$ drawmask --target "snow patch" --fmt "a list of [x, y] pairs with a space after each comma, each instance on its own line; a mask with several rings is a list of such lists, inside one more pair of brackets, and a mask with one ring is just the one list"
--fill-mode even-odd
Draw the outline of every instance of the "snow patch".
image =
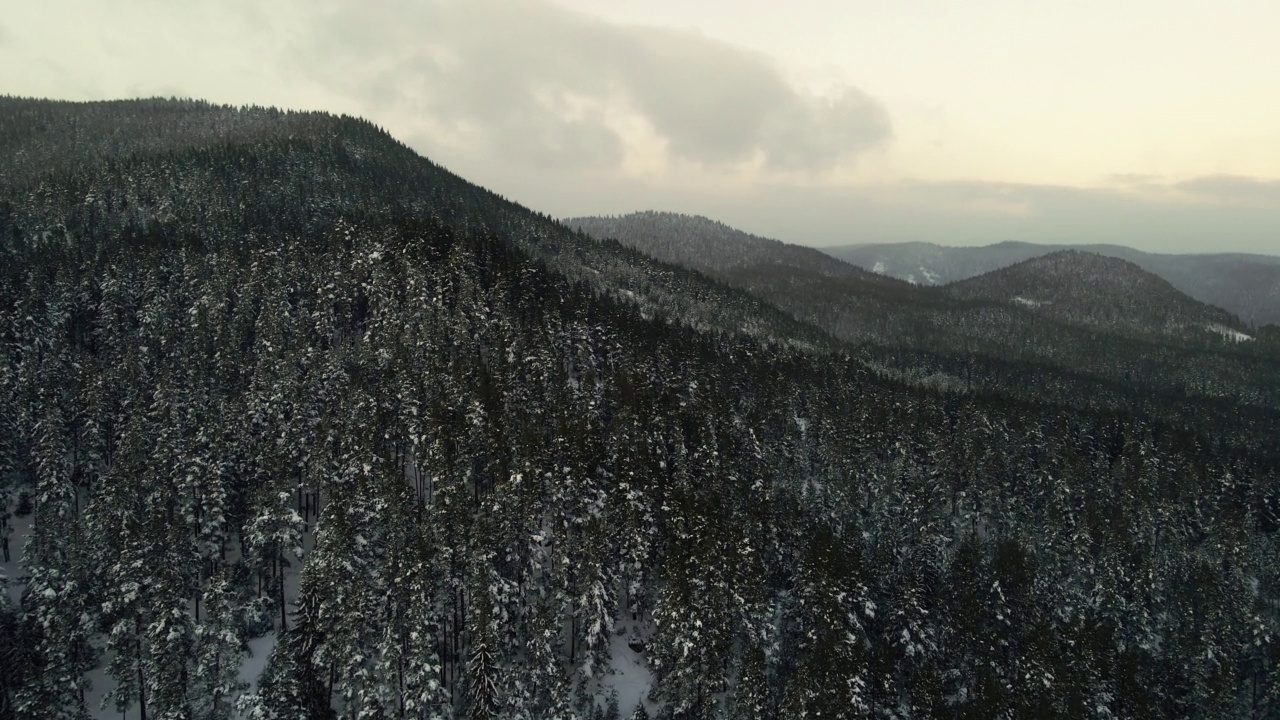
[[872, 268], [872, 272], [880, 274], [885, 274], [886, 270], [885, 264], [881, 261], [877, 261]]
[[1013, 296], [1012, 302], [1031, 308], [1037, 308], [1046, 305], [1051, 305], [1053, 301], [1037, 300], [1020, 296]]
[[1217, 333], [1234, 342], [1254, 341], [1254, 337], [1221, 324], [1214, 323], [1208, 325], [1206, 329]]
[[246, 693], [253, 693], [257, 691], [257, 683], [266, 665], [267, 660], [276, 644], [277, 638], [277, 632], [271, 632], [261, 637], [251, 639], [246, 642], [250, 654], [243, 662], [239, 670], [237, 678], [238, 682], [247, 684]]
[[919, 269], [922, 274], [929, 284], [935, 285], [939, 284], [940, 276], [936, 273], [932, 272], [921, 265]]
[[90, 682], [90, 688], [84, 692], [85, 705], [91, 717], [103, 720], [128, 720], [139, 717], [140, 713], [136, 707], [136, 703], [131, 703], [126, 710], [122, 712], [117, 710], [114, 703], [108, 703], [106, 708], [101, 707], [103, 699], [111, 692], [115, 690], [116, 682], [106, 670], [112, 658], [113, 653], [104, 653], [98, 665], [86, 673], [85, 678]]

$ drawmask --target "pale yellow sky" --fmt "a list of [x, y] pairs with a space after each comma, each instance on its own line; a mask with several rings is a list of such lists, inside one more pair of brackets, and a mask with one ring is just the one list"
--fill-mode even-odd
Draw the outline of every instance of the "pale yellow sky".
[[852, 0], [780, 3], [775, 0], [231, 0], [219, 3], [178, 3], [161, 0], [47, 0], [11, 4], [0, 17], [0, 93], [75, 99], [173, 95], [350, 113], [368, 117], [428, 156], [472, 180], [541, 211], [563, 216], [655, 208], [704, 214], [757, 233], [815, 245], [902, 240], [973, 244], [998, 241], [1117, 242], [1156, 251], [1235, 250], [1280, 254], [1280, 48], [1280, 1], [1088, 0], [1031, 3], [1011, 0]]
[[1177, 181], [1215, 173], [1280, 178], [1280, 40], [1280, 3], [1273, 0], [1128, 0], [1036, 2], [1021, 0], [813, 0], [785, 4], [770, 0], [558, 0], [561, 5], [618, 22], [687, 27], [717, 39], [769, 53], [799, 79], [816, 83], [834, 77], [862, 88], [885, 105], [894, 121], [894, 140], [882, 157], [855, 174], [881, 179], [914, 178], [941, 181], [959, 179], [1094, 186], [1117, 174], [1149, 174]]

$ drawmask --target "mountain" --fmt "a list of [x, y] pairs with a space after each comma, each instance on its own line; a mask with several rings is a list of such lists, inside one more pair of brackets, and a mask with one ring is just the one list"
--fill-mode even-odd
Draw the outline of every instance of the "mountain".
[[876, 274], [835, 259], [817, 250], [752, 235], [704, 217], [649, 211], [614, 217], [587, 217], [567, 219], [564, 224], [604, 240], [615, 240], [652, 258], [697, 270], [771, 303], [800, 320], [822, 328], [847, 341], [859, 342], [894, 333], [895, 311], [921, 297], [919, 291], [906, 282]]
[[1060, 254], [973, 282], [940, 287], [914, 285], [815, 257], [812, 249], [753, 236], [703, 218], [652, 212], [609, 218], [579, 218], [565, 222], [580, 229], [602, 233], [657, 258], [702, 270], [856, 346], [869, 365], [932, 383], [982, 387], [1015, 395], [1061, 388], [1054, 402], [1129, 402], [1097, 384], [1142, 382], [1143, 391], [1213, 398], [1240, 396], [1271, 407], [1280, 407], [1277, 368], [1265, 359], [1272, 350], [1233, 341], [1252, 337], [1239, 319], [1181, 294], [1168, 283], [1128, 262], [1094, 254]]
[[946, 286], [947, 295], [958, 299], [1014, 303], [1061, 322], [1144, 335], [1153, 332], [1169, 335], [1202, 336], [1207, 329], [1241, 341], [1250, 340], [1239, 320], [1225, 311], [1194, 300], [1176, 289], [1168, 282], [1131, 262], [1088, 252], [1065, 250], [1041, 256]]
[[[545, 262], [570, 279], [593, 285], [641, 308], [644, 314], [728, 332], [743, 332], [807, 346], [821, 345], [826, 339], [754, 299], [672, 265], [657, 262], [613, 243], [602, 243], [567, 230], [563, 225], [471, 184], [422, 157], [366, 121], [317, 113], [286, 112], [255, 107], [234, 113], [196, 101], [147, 101], [75, 104], [0, 98], [10, 126], [0, 145], [11, 162], [0, 177], [0, 188], [12, 193], [57, 178], [59, 194], [28, 195], [19, 209], [30, 217], [23, 222], [47, 225], [62, 222], [67, 207], [75, 230], [105, 225], [122, 232], [170, 235], [193, 212], [201, 215], [201, 234], [213, 235], [246, 217], [274, 232], [291, 224], [312, 235], [345, 216], [365, 216], [385, 222], [405, 217], [441, 223], [462, 232], [498, 237]], [[272, 182], [233, 188], [229, 183], [239, 172], [272, 173]], [[127, 187], [116, 187], [134, 165], [140, 174], [127, 176]]]
[[704, 217], [665, 212], [645, 211], [617, 217], [583, 217], [564, 219], [564, 225], [596, 237], [613, 239], [657, 259], [721, 277], [762, 265], [787, 267], [827, 277], [855, 277], [864, 282], [880, 285], [894, 285], [879, 276], [838, 260], [821, 251], [749, 234]]
[[[1279, 415], [1266, 396], [1246, 397], [1245, 363], [1275, 370], [1265, 344], [1095, 330], [1087, 321], [1047, 318], [995, 294], [966, 300], [857, 272], [825, 275], [805, 265], [738, 267], [739, 287], [572, 230], [456, 177], [361, 119], [177, 101], [72, 103], [0, 99], [0, 322], [0, 718], [515, 718], [1082, 717], [1268, 717], [1280, 709], [1280, 568]], [[1153, 359], [1171, 373], [1199, 373], [1185, 396], [1165, 396], [1163, 378], [1087, 377], [1040, 366], [1013, 353], [982, 358], [1021, 389], [922, 383], [886, 365], [895, 353], [911, 362], [970, 363], [947, 324], [957, 318], [1011, 318], [1038, 333], [1029, 357], [1052, 360], [1054, 346]], [[796, 288], [839, 306], [826, 284], [864, 287], [864, 302], [908, 312], [901, 322], [937, 328], [872, 355], [775, 304]], [[1217, 396], [1198, 390], [1214, 382], [1214, 362], [1232, 379]], [[974, 321], [985, 343], [998, 332]]]
[[823, 248], [830, 255], [871, 271], [925, 285], [939, 285], [962, 280], [1043, 255], [1069, 249], [1075, 249], [1126, 260], [1169, 281], [1175, 288], [1195, 299], [1227, 310], [1253, 325], [1280, 324], [1280, 257], [1244, 254], [1202, 254], [1180, 255], [1148, 253], [1116, 245], [1039, 245], [1015, 242], [1005, 242], [979, 247], [951, 247], [920, 242]]

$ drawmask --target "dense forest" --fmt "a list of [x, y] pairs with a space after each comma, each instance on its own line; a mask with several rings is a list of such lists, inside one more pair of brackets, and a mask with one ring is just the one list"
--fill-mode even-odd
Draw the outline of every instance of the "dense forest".
[[[461, 181], [360, 119], [178, 101], [78, 104], [0, 98], [0, 524], [9, 593], [0, 595], [0, 718], [420, 718], [1280, 718], [1280, 450], [1274, 442], [1280, 408], [1248, 379], [1182, 394], [994, 352], [978, 359], [990, 382], [931, 382], [974, 360], [949, 344], [901, 349], [844, 339], [755, 294], [582, 234]], [[1173, 340], [1160, 357], [1235, 355], [1263, 377], [1280, 362], [1268, 347], [1198, 349]]]

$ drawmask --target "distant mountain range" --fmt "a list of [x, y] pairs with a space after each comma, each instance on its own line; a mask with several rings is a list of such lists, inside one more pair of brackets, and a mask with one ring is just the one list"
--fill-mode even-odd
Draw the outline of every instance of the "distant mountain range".
[[[964, 374], [968, 383], [975, 363], [985, 367], [983, 385], [1020, 394], [1025, 383], [1056, 384], [1066, 372], [1109, 383], [1136, 383], [1170, 392], [1222, 396], [1243, 383], [1268, 396], [1271, 374], [1232, 347], [1254, 338], [1257, 332], [1230, 312], [1188, 296], [1165, 279], [1125, 259], [1070, 249], [1021, 257], [1017, 247], [1004, 257], [1013, 263], [977, 275], [983, 265], [968, 259], [963, 280], [940, 286], [913, 283], [836, 261], [813, 249], [750, 235], [706, 218], [659, 212], [643, 212], [617, 217], [586, 217], [564, 220], [570, 227], [603, 238], [614, 239], [658, 260], [684, 265], [747, 291], [791, 315], [858, 346], [876, 362], [918, 375], [921, 367], [935, 367], [942, 376]], [[933, 280], [943, 283], [942, 263]]]
[[[795, 285], [791, 298], [807, 297], [785, 309], [796, 314], [836, 299], [861, 305], [880, 304], [879, 310], [900, 316], [922, 305], [937, 305], [953, 313], [974, 302], [1011, 304], [1069, 324], [1161, 335], [1203, 334], [1207, 327], [1220, 326], [1237, 332], [1247, 329], [1234, 314], [1188, 294], [1162, 275], [1116, 252], [1100, 253], [1087, 250], [1009, 243], [980, 248], [951, 248], [921, 244], [886, 246], [902, 249], [898, 259], [877, 259], [871, 266], [842, 260], [839, 255], [746, 233], [705, 217], [650, 211], [615, 217], [584, 217], [565, 220], [570, 227], [600, 238], [615, 239], [656, 259], [688, 267], [764, 296], [775, 295], [779, 282]], [[1155, 256], [1115, 247], [1132, 255], [1176, 260], [1203, 256]], [[1280, 258], [1257, 257], [1252, 266], [1263, 267], [1272, 259], [1280, 273]], [[819, 322], [838, 336], [865, 336]], [[812, 296], [818, 286], [831, 296], [819, 302]], [[843, 321], [882, 322], [882, 317], [847, 318]], [[1169, 263], [1170, 268], [1191, 268], [1192, 262]], [[918, 272], [905, 272], [912, 265]]]
[[1115, 245], [1044, 245], [1016, 242], [1004, 242], [980, 247], [949, 247], [923, 242], [857, 245], [822, 249], [828, 254], [870, 271], [924, 285], [940, 285], [972, 277], [1033, 258], [1066, 249], [1075, 249], [1126, 260], [1165, 279], [1174, 287], [1193, 298], [1225, 309], [1254, 325], [1280, 324], [1280, 257], [1248, 254], [1155, 254]]

